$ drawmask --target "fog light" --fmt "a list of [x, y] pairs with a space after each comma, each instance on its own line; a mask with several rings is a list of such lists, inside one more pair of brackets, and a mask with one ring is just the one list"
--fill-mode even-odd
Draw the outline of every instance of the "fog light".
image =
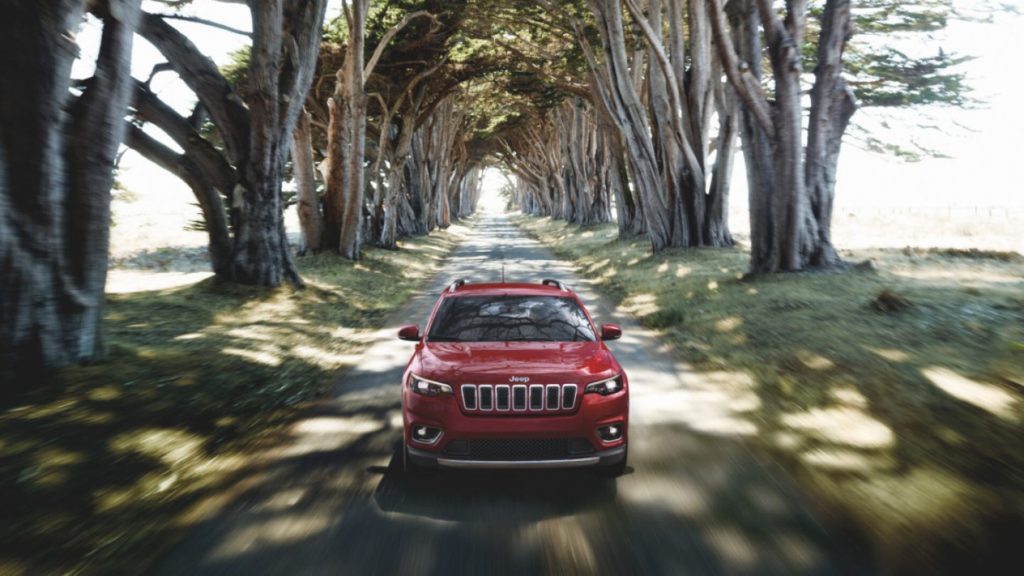
[[424, 425], [414, 425], [412, 428], [412, 439], [417, 442], [427, 444], [434, 444], [440, 437], [443, 431], [439, 428]]
[[609, 425], [602, 426], [597, 429], [598, 435], [603, 442], [607, 443], [616, 441], [621, 439], [625, 428], [619, 423]]

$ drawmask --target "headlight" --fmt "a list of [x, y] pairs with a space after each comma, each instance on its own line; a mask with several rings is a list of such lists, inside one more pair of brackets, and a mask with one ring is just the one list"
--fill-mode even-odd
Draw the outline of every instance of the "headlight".
[[450, 385], [425, 379], [412, 374], [409, 379], [409, 386], [412, 391], [418, 394], [429, 396], [449, 395], [453, 393]]
[[585, 393], [596, 393], [606, 396], [620, 391], [624, 388], [622, 376], [621, 374], [614, 377], [589, 384], [585, 388]]

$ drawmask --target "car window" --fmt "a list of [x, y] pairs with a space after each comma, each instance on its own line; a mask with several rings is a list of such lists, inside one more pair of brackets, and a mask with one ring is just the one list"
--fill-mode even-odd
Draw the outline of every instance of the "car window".
[[566, 297], [492, 295], [488, 296], [465, 296], [451, 297], [444, 300], [430, 329], [428, 340], [453, 342], [539, 341], [543, 342], [596, 341], [596, 335], [584, 312], [575, 299]]

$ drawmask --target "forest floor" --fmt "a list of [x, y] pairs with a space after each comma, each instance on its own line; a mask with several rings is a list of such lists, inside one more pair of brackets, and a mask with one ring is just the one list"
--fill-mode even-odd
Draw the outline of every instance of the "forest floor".
[[246, 475], [251, 453], [294, 417], [296, 407], [327, 392], [338, 371], [358, 358], [372, 332], [418, 288], [467, 231], [458, 225], [426, 237], [403, 241], [399, 251], [366, 250], [364, 259], [356, 264], [328, 254], [297, 259], [307, 288], [257, 289], [220, 284], [209, 277], [202, 249], [146, 249], [130, 255], [115, 255], [106, 313], [107, 359], [100, 364], [61, 370], [51, 382], [24, 383], [34, 389], [0, 406], [0, 506], [5, 521], [0, 526], [0, 574], [85, 573], [133, 573], [175, 540], [167, 530], [188, 510]]
[[830, 520], [855, 526], [870, 539], [886, 566], [914, 573], [956, 551], [981, 558], [990, 553], [1020, 555], [1018, 539], [1024, 524], [1024, 307], [1024, 258], [1019, 253], [963, 249], [867, 248], [842, 253], [849, 262], [872, 260], [875, 270], [746, 278], [748, 254], [744, 249], [670, 250], [652, 256], [645, 238], [619, 243], [614, 223], [583, 228], [550, 219], [517, 216], [515, 223], [564, 258], [645, 326], [659, 330], [678, 358], [699, 374], [743, 371], [755, 382], [756, 396], [736, 400], [748, 426], [738, 431], [776, 455]]

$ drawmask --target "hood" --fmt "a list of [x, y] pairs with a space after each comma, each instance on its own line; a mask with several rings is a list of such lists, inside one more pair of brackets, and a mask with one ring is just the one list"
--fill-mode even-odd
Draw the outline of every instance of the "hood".
[[454, 384], [469, 382], [480, 384], [509, 384], [512, 378], [530, 378], [531, 383], [550, 383], [554, 382], [583, 384], [613, 375], [619, 368], [614, 358], [601, 342], [496, 342], [446, 343], [428, 343], [422, 346], [419, 355], [419, 374], [424, 377]]

